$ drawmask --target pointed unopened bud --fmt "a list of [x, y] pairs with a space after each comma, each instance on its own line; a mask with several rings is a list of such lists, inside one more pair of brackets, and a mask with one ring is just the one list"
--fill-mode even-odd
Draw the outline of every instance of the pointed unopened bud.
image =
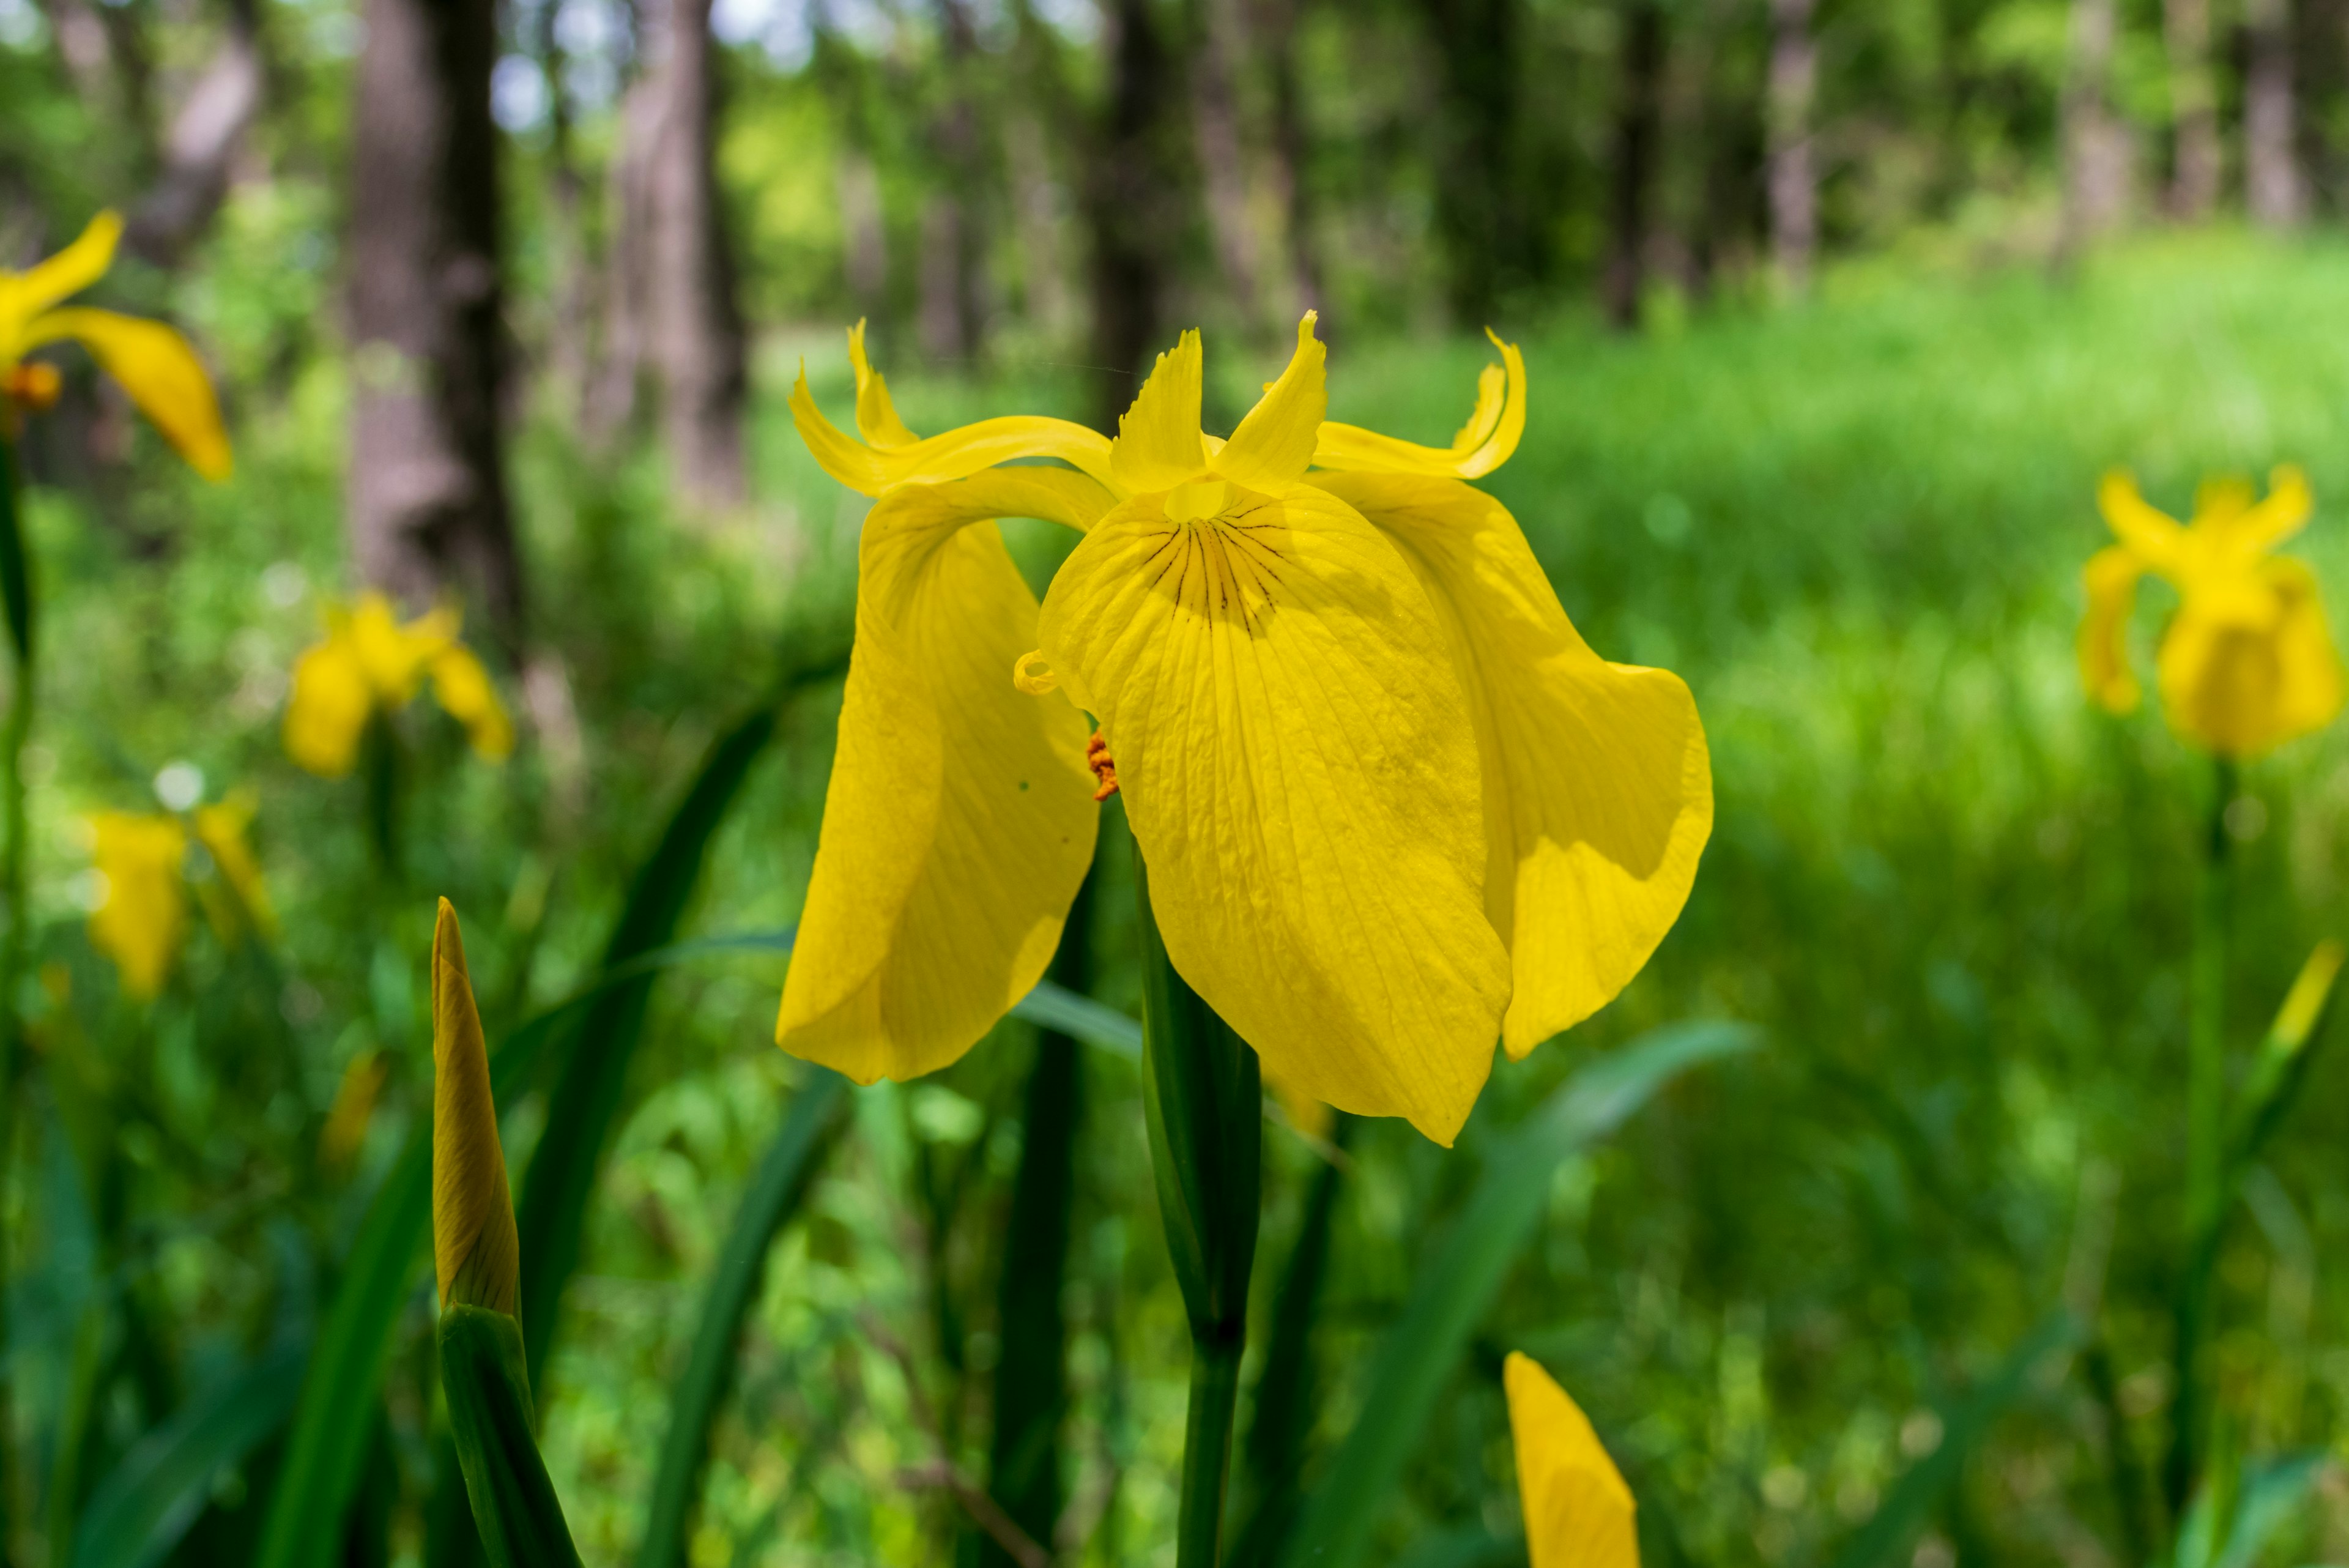
[[434, 1028], [433, 1226], [436, 1269], [442, 1308], [469, 1304], [512, 1316], [518, 1312], [518, 1237], [500, 1140], [485, 1043], [465, 961], [457, 917], [449, 900], [440, 900], [431, 965]]

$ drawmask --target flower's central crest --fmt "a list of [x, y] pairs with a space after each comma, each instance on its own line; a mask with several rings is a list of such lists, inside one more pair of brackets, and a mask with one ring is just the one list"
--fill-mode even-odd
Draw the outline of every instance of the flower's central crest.
[[[1602, 662], [1577, 635], [1506, 510], [1464, 483], [1505, 462], [1524, 431], [1524, 362], [1510, 345], [1481, 378], [1475, 411], [1448, 448], [1421, 446], [1326, 420], [1325, 350], [1308, 314], [1287, 367], [1226, 441], [1201, 431], [1203, 349], [1195, 331], [1161, 356], [1112, 439], [1056, 419], [1001, 418], [923, 439], [907, 429], [852, 331], [859, 441], [826, 421], [801, 379], [794, 421], [826, 471], [876, 499], [861, 538], [858, 627], [821, 842], [778, 1024], [782, 1044], [862, 1080], [916, 1075], [955, 1061], [1042, 977], [1092, 857], [1100, 801], [1115, 790], [1148, 868], [1152, 911], [1174, 969], [1258, 1054], [1266, 1075], [1285, 1089], [1365, 1115], [1400, 1115], [1448, 1143], [1488, 1075], [1495, 1035], [1516, 1056], [1607, 1002], [1640, 969], [1684, 902], [1712, 818], [1709, 761], [1692, 701], [1673, 675]], [[1038, 606], [993, 526], [1004, 515], [1058, 521], [1083, 534]]]

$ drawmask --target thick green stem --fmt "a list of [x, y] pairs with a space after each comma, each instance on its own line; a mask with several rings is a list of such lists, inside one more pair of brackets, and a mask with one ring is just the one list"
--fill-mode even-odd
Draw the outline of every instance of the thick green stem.
[[1259, 1069], [1255, 1054], [1175, 973], [1154, 918], [1146, 869], [1136, 849], [1136, 877], [1143, 952], [1145, 1040], [1144, 1105], [1155, 1182], [1174, 1272], [1183, 1291], [1193, 1340], [1194, 1361], [1177, 1528], [1177, 1568], [1220, 1568], [1222, 1519], [1229, 1473], [1239, 1367], [1245, 1348], [1247, 1293], [1259, 1219], [1262, 1106]]
[[14, 676], [5, 734], [0, 736], [0, 878], [7, 905], [5, 936], [0, 940], [0, 1565], [16, 1563], [16, 1461], [12, 1379], [13, 1348], [5, 1302], [12, 1296], [7, 1229], [24, 1024], [19, 1000], [31, 949], [26, 867], [28, 829], [23, 763], [35, 710], [34, 624], [29, 560], [23, 538], [13, 444], [5, 430], [0, 430], [0, 607], [5, 609]]
[[2183, 1270], [2177, 1291], [2173, 1373], [2176, 1388], [2171, 1439], [2164, 1470], [2164, 1493], [2173, 1522], [2182, 1518], [2198, 1478], [2211, 1402], [2206, 1354], [2218, 1237], [2225, 1208], [2226, 1085], [2224, 1011], [2230, 903], [2229, 836], [2224, 818], [2237, 784], [2234, 763], [2222, 757], [2213, 766], [2212, 793], [2195, 897], [2190, 980], [2188, 1178], [2183, 1235]]

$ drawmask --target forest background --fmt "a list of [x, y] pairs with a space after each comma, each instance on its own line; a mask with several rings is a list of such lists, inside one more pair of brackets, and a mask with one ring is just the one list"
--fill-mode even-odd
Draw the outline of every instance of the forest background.
[[[1331, 346], [1332, 416], [1440, 443], [1466, 412], [1489, 326], [1527, 349], [1532, 416], [1520, 454], [1493, 480], [1593, 646], [1688, 678], [1712, 738], [1720, 818], [1688, 913], [1642, 979], [1599, 1017], [1496, 1077], [1454, 1152], [1390, 1124], [1271, 1127], [1238, 1517], [1244, 1561], [1272, 1563], [1289, 1513], [1331, 1487], [1359, 1411], [1409, 1433], [1366, 1510], [1365, 1561], [1521, 1560], [1499, 1361], [1532, 1352], [1581, 1399], [1632, 1482], [1651, 1563], [2141, 1563], [2176, 1520], [2159, 1480], [2181, 1196], [2188, 948], [2204, 771], [2153, 715], [2095, 711], [2071, 662], [2098, 474], [2125, 464], [2174, 513], [2205, 474], [2305, 465], [2319, 509], [2302, 547], [2339, 606], [2349, 571], [2336, 509], [2349, 491], [2349, 0], [0, 0], [0, 265], [29, 265], [110, 205], [128, 218], [123, 258], [93, 297], [184, 327], [218, 379], [238, 468], [218, 486], [191, 475], [82, 358], [18, 447], [45, 630], [31, 787], [34, 974], [0, 1159], [7, 1277], [0, 1562], [67, 1564], [255, 1562], [330, 1422], [352, 1456], [311, 1550], [347, 1563], [467, 1561], [432, 1386], [429, 1272], [383, 1227], [431, 1096], [423, 967], [437, 893], [459, 905], [492, 1040], [542, 1044], [500, 1086], [528, 1234], [536, 1182], [572, 1250], [523, 1257], [547, 1459], [588, 1563], [1009, 1562], [968, 1502], [1046, 1452], [1040, 1534], [1071, 1563], [1165, 1562], [1188, 1349], [1154, 1207], [1130, 1019], [1140, 1009], [1129, 869], [1112, 805], [1094, 894], [1055, 978], [1108, 1011], [1016, 1018], [947, 1074], [840, 1098], [767, 1042], [824, 796], [864, 504], [814, 469], [783, 406], [797, 370], [845, 421], [844, 327], [860, 317], [916, 431], [1028, 410], [1107, 426], [1180, 328], [1207, 331], [1209, 428], [1229, 428], [1308, 307]], [[2349, 1557], [2349, 1063], [2327, 1053], [2253, 1168], [2216, 1263], [2219, 1447], [2273, 1517], [2195, 1562], [2302, 1563]], [[372, 585], [417, 609], [452, 595], [520, 732], [500, 766], [421, 703], [357, 778], [313, 778], [280, 745], [288, 674], [331, 601]], [[2239, 872], [2230, 1027], [2254, 1040], [2349, 879], [2349, 753], [2337, 728], [2249, 767], [2224, 816]], [[93, 814], [250, 801], [267, 929], [195, 919], [157, 995], [126, 984], [91, 942]], [[1658, 1029], [1735, 1028], [1749, 1048], [1692, 1070], [1606, 1137], [1538, 1152], [1531, 1135], [1583, 1072]], [[1516, 1191], [1525, 1210], [1409, 1412], [1369, 1406], [1436, 1274]], [[704, 1386], [697, 1345], [730, 1276], [742, 1305]], [[347, 1408], [312, 1409], [335, 1355], [371, 1368]], [[1011, 524], [1014, 552], [1040, 585], [1065, 544]]]

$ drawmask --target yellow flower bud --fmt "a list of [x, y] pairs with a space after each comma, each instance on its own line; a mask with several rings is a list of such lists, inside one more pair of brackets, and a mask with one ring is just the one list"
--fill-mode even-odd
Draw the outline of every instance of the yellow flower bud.
[[499, 1134], [485, 1043], [468, 974], [457, 918], [449, 900], [440, 900], [431, 967], [434, 1019], [433, 1226], [436, 1270], [442, 1307], [469, 1303], [512, 1316], [518, 1313], [518, 1238]]

